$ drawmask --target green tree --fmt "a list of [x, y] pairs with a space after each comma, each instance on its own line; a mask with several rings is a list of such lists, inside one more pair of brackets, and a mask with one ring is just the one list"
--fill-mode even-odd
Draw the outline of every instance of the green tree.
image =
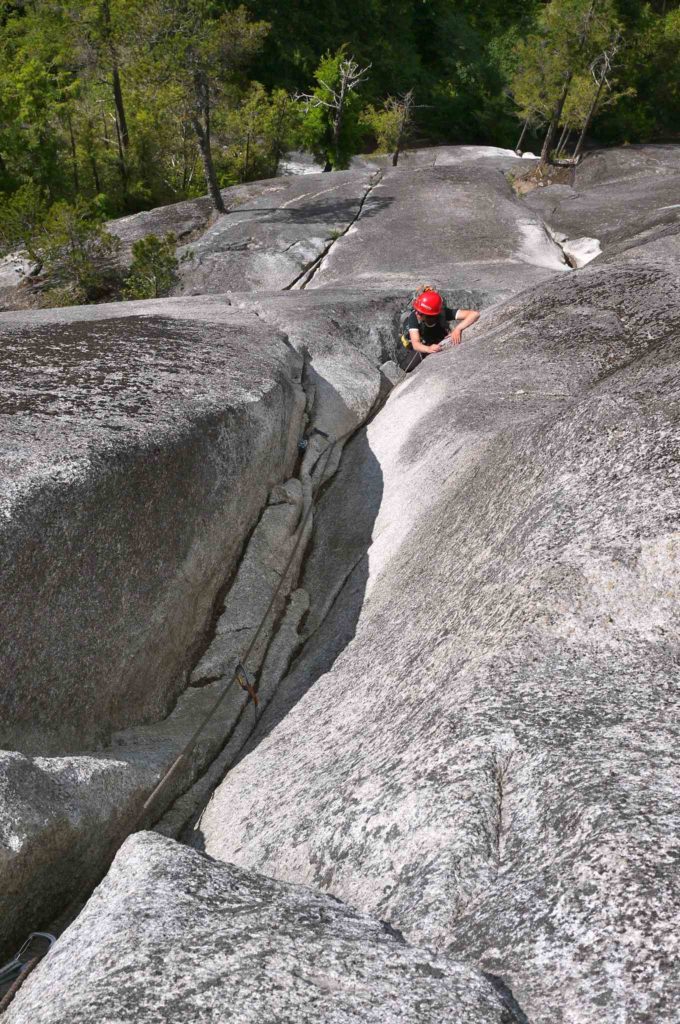
[[552, 74], [561, 79], [561, 86], [552, 110], [541, 152], [541, 168], [548, 163], [555, 137], [572, 81], [575, 75], [587, 67], [594, 54], [602, 48], [618, 28], [613, 0], [552, 0], [539, 17], [539, 25], [547, 38], [548, 48], [552, 62]]
[[283, 90], [275, 90], [271, 96], [260, 83], [253, 82], [239, 105], [228, 112], [221, 126], [221, 135], [228, 143], [225, 154], [225, 169], [221, 179], [227, 184], [252, 180], [275, 175], [279, 161], [286, 151], [293, 147], [298, 137], [301, 114], [300, 106]]
[[224, 99], [226, 87], [260, 49], [269, 27], [267, 23], [252, 21], [244, 7], [219, 13], [210, 0], [157, 0], [156, 6], [149, 12], [148, 37], [154, 41], [149, 69], [159, 87], [173, 86], [181, 97], [185, 115], [195, 134], [201, 156], [206, 181], [213, 204], [219, 213], [225, 212], [212, 153], [212, 124], [215, 108], [220, 98]]
[[100, 213], [93, 205], [79, 199], [73, 205], [61, 200], [53, 205], [33, 241], [33, 247], [49, 284], [70, 294], [74, 303], [91, 302], [110, 293], [118, 282], [119, 274], [116, 258], [121, 246], [120, 240], [106, 230]]
[[352, 56], [347, 56], [344, 45], [333, 55], [327, 52], [315, 72], [317, 86], [311, 94], [298, 94], [298, 99], [304, 104], [306, 112], [302, 125], [302, 137], [304, 145], [323, 163], [326, 171], [348, 168], [351, 157], [358, 151], [363, 134], [361, 124], [361, 101], [358, 94], [359, 86], [366, 81], [370, 65], [361, 69]]
[[415, 103], [413, 89], [400, 96], [387, 98], [380, 110], [370, 104], [362, 114], [362, 119], [375, 136], [378, 152], [392, 153], [392, 165], [397, 166], [400, 152], [411, 140], [414, 124]]
[[177, 278], [178, 261], [175, 252], [177, 239], [173, 233], [169, 233], [162, 239], [152, 234], [135, 242], [132, 247], [133, 260], [123, 290], [123, 298], [130, 299], [157, 298], [168, 294]]
[[41, 190], [33, 182], [27, 182], [10, 195], [0, 196], [0, 255], [4, 255], [18, 248], [26, 252], [30, 259], [37, 263], [40, 259], [37, 243], [38, 234], [43, 227], [47, 218], [49, 207]]

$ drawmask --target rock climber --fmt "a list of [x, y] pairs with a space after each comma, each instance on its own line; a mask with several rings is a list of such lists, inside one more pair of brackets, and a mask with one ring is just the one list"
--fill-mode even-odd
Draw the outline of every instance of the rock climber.
[[[481, 315], [477, 310], [460, 309], [454, 310], [446, 306], [441, 295], [432, 286], [424, 286], [419, 291], [411, 304], [412, 308], [410, 313], [403, 323], [398, 354], [399, 363], [406, 372], [412, 372], [427, 356], [440, 352], [451, 345], [458, 346], [462, 340], [462, 332], [476, 322]], [[456, 320], [456, 326], [450, 330], [449, 323]]]

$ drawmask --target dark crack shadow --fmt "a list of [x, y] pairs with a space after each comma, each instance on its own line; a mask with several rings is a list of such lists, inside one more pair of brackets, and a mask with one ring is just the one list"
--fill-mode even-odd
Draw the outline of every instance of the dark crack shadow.
[[313, 602], [323, 602], [324, 593], [334, 595], [327, 613], [309, 638], [280, 685], [276, 695], [263, 713], [255, 730], [235, 761], [233, 767], [254, 750], [278, 726], [321, 676], [329, 671], [338, 657], [354, 637], [364, 598], [368, 576], [368, 549], [371, 542], [373, 526], [381, 503], [383, 488], [382, 470], [369, 445], [364, 427], [346, 448], [340, 469], [324, 493], [316, 517], [313, 547], [308, 556], [301, 584], [309, 590]]
[[520, 1006], [509, 987], [503, 979], [498, 976], [486, 971], [482, 971], [483, 976], [491, 983], [501, 1000], [509, 1015], [507, 1019], [507, 1024], [530, 1024], [530, 1021]]

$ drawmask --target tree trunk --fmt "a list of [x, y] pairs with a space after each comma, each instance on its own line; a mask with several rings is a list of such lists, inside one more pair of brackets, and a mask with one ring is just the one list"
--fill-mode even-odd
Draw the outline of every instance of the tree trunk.
[[539, 171], [543, 170], [548, 164], [555, 134], [559, 123], [569, 90], [573, 76], [573, 71], [570, 70], [565, 78], [562, 90], [553, 110], [551, 119], [543, 144], [540, 157]]
[[126, 151], [129, 145], [129, 135], [125, 112], [119, 71], [117, 65], [114, 64], [112, 75], [112, 81], [117, 123], [123, 150]]
[[246, 146], [244, 160], [243, 176], [242, 181], [246, 183], [248, 176], [250, 153], [250, 146], [251, 134], [249, 130], [246, 139]]
[[340, 162], [340, 136], [343, 120], [347, 89], [347, 77], [343, 74], [341, 81], [340, 95], [338, 99], [337, 107], [333, 125], [333, 147], [335, 155], [335, 161], [336, 167]]
[[121, 146], [123, 151], [127, 151], [129, 144], [129, 135], [123, 99], [118, 57], [114, 43], [109, 0], [102, 0], [100, 8], [103, 22], [103, 36], [111, 59], [112, 73], [112, 85], [118, 132]]
[[567, 125], [565, 125], [556, 148], [556, 155], [558, 158], [565, 146], [568, 138], [570, 134], [570, 127]]
[[77, 159], [76, 144], [70, 113], [67, 117], [67, 121], [69, 133], [74, 187], [75, 198], [77, 198], [80, 190], [79, 187], [79, 180]]
[[191, 123], [197, 138], [201, 154], [204, 170], [205, 178], [213, 205], [218, 212], [224, 214], [226, 211], [220, 189], [218, 184], [211, 151], [210, 140], [198, 116], [194, 116]]
[[118, 164], [123, 190], [124, 197], [126, 197], [128, 192], [128, 173], [127, 168], [118, 119], [115, 120], [118, 155]]
[[89, 153], [89, 159], [96, 191], [98, 194], [101, 193], [101, 185], [99, 177], [97, 162], [93, 152]]
[[515, 147], [515, 152], [520, 154], [522, 143], [528, 129], [529, 123], [529, 118], [527, 117], [524, 122], [520, 136], [517, 143]]
[[323, 171], [324, 173], [331, 172], [333, 168], [333, 166], [331, 162], [327, 159], [324, 166]]
[[198, 141], [202, 159], [206, 181], [213, 204], [217, 212], [224, 214], [226, 211], [217, 179], [212, 156], [211, 145], [210, 110], [210, 91], [209, 82], [204, 72], [196, 70], [193, 77], [196, 106], [195, 111], [191, 118], [191, 122]]
[[586, 135], [595, 113], [605, 82], [605, 77], [603, 76], [600, 81], [597, 90], [587, 114], [586, 119], [573, 154], [574, 161], [579, 161], [583, 148]]

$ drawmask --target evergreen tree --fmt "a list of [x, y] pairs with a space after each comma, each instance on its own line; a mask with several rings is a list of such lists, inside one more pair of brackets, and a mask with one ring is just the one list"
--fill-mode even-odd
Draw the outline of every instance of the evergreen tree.
[[216, 106], [220, 98], [224, 99], [226, 87], [259, 50], [268, 30], [267, 23], [252, 21], [243, 7], [217, 14], [210, 0], [158, 0], [157, 6], [153, 8], [148, 25], [148, 36], [155, 40], [152, 52], [151, 70], [159, 87], [176, 89], [181, 98], [185, 115], [194, 132], [200, 151], [206, 183], [215, 209], [222, 214], [225, 210], [212, 153], [212, 124]]

